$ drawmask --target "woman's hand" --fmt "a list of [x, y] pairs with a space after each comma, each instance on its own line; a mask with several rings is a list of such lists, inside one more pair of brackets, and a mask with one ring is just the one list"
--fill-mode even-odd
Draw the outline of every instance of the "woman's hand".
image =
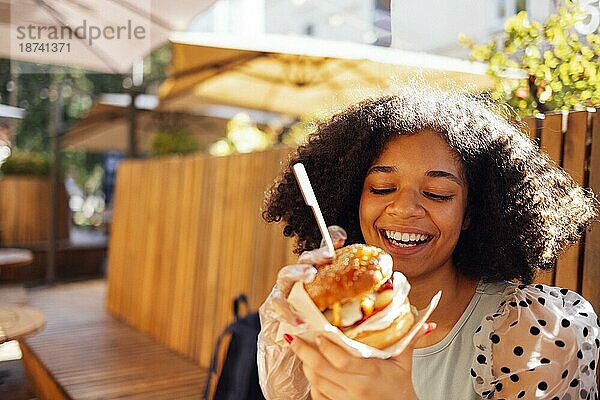
[[313, 400], [356, 400], [368, 398], [381, 400], [392, 399], [417, 399], [412, 383], [412, 356], [415, 345], [419, 338], [435, 329], [435, 323], [426, 323], [404, 351], [400, 355], [386, 360], [371, 358], [367, 359], [354, 356], [335, 344], [323, 337], [318, 337], [316, 348], [296, 337], [286, 336], [286, 340], [290, 341], [290, 347], [302, 362], [304, 374], [311, 385], [311, 396]]
[[[279, 272], [275, 286], [259, 310], [261, 325], [261, 330], [258, 337], [258, 352], [257, 357], [260, 383], [263, 393], [268, 400], [291, 399], [289, 398], [302, 399], [308, 395], [308, 383], [301, 370], [301, 364], [297, 358], [288, 346], [281, 346], [276, 342], [276, 338], [280, 323], [282, 319], [292, 325], [300, 326], [304, 322], [294, 313], [287, 302], [287, 298], [291, 289], [296, 282], [310, 282], [316, 274], [316, 266], [328, 263], [332, 261], [325, 246], [315, 250], [304, 253], [299, 257], [298, 264], [283, 267]], [[342, 247], [347, 237], [346, 233], [342, 228], [335, 226], [328, 227], [335, 248]]]

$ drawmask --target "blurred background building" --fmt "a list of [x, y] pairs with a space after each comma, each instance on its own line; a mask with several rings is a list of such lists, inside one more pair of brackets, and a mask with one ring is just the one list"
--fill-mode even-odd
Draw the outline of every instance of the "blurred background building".
[[484, 42], [494, 37], [503, 31], [505, 21], [521, 11], [526, 11], [532, 19], [543, 20], [556, 8], [555, 1], [549, 0], [490, 0], [486, 1], [468, 0], [445, 2], [430, 0], [417, 1], [403, 0], [394, 0], [393, 19], [393, 46], [401, 49], [426, 52], [436, 54], [464, 58], [469, 58], [469, 50], [459, 44], [457, 40], [458, 35], [462, 33], [479, 42]]
[[[247, 114], [237, 115], [242, 109], [230, 101], [210, 103], [199, 95], [182, 109], [168, 108], [167, 101], [161, 106], [156, 96], [160, 86], [173, 77], [175, 49], [185, 47], [175, 43], [176, 32], [171, 32], [171, 42], [156, 48], [143, 62], [143, 82], [135, 84], [131, 73], [109, 74], [90, 73], [80, 68], [46, 66], [43, 74], [26, 74], [18, 69], [27, 63], [5, 59], [0, 61], [0, 107], [17, 106], [27, 111], [27, 118], [10, 124], [12, 147], [3, 147], [3, 156], [11, 156], [3, 166], [2, 174], [32, 173], [47, 177], [50, 167], [50, 139], [56, 131], [61, 133], [62, 173], [79, 190], [76, 201], [69, 202], [75, 225], [87, 229], [106, 228], [106, 221], [110, 220], [110, 206], [117, 164], [125, 157], [132, 132], [137, 132], [138, 155], [146, 157], [197, 152], [224, 155], [248, 147], [238, 137], [247, 141], [252, 131], [258, 142], [286, 142], [286, 134], [295, 133], [301, 141], [311, 121], [299, 121], [298, 117], [275, 111], [267, 115], [258, 107], [243, 110]], [[351, 57], [359, 57], [356, 44], [389, 47], [415, 53], [420, 64], [414, 67], [449, 70], [448, 61], [462, 63], [472, 55], [472, 49], [459, 42], [459, 35], [463, 34], [479, 44], [496, 39], [500, 40], [507, 20], [525, 10], [531, 20], [543, 21], [565, 2], [561, 0], [457, 0], [453, 2], [396, 0], [218, 0], [206, 2], [211, 5], [195, 17], [196, 10], [178, 28], [192, 33], [214, 34], [217, 39], [229, 38], [233, 41], [247, 40], [245, 51], [261, 42], [260, 51], [276, 48], [273, 37], [264, 39], [269, 34], [310, 37], [329, 41], [325, 50], [335, 47], [331, 41], [348, 42], [354, 46]], [[590, 15], [580, 33], [597, 31], [600, 8], [597, 0], [580, 0], [581, 4]], [[219, 76], [230, 70], [241, 71], [240, 64], [222, 65], [222, 69], [211, 72]], [[106, 104], [107, 93], [116, 93], [126, 102]], [[151, 108], [137, 105], [145, 97], [156, 99]], [[331, 77], [340, 78], [341, 73], [331, 71], [324, 83], [335, 85]], [[189, 56], [184, 63], [207, 58], [205, 54]], [[228, 47], [217, 40], [205, 46]], [[365, 75], [376, 68], [353, 69]], [[239, 101], [241, 89], [237, 91], [227, 90]], [[293, 52], [291, 46], [279, 48], [278, 52]], [[87, 199], [97, 206], [84, 208]], [[378, 49], [369, 48], [366, 53], [369, 57]], [[188, 98], [181, 94], [180, 104]], [[177, 113], [168, 119], [167, 112]], [[243, 87], [254, 87], [246, 81]], [[204, 65], [195, 68], [212, 68]]]
[[527, 11], [532, 19], [543, 20], [555, 9], [559, 2], [555, 0], [492, 0], [488, 1], [468, 0], [445, 2], [430, 0], [419, 1], [403, 0], [325, 0], [220, 0], [211, 9], [197, 17], [190, 26], [189, 30], [237, 34], [258, 34], [269, 33], [307, 35], [326, 39], [396, 47], [404, 50], [419, 51], [467, 59], [470, 51], [457, 43], [457, 37], [461, 32], [478, 41], [485, 41], [502, 32], [506, 20], [521, 11]]

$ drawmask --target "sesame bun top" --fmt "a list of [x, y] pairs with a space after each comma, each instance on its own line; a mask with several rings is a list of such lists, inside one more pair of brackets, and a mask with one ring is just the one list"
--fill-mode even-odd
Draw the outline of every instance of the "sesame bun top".
[[362, 244], [354, 244], [336, 250], [336, 255], [332, 264], [320, 266], [314, 280], [304, 285], [306, 291], [318, 308], [322, 311], [336, 303], [345, 301], [360, 295], [375, 291], [392, 276], [393, 268], [393, 262], [391, 256], [379, 248]]

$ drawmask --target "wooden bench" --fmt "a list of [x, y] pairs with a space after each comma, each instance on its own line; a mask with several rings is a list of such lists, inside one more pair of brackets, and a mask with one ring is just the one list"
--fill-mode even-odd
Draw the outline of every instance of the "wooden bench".
[[207, 376], [207, 370], [169, 349], [145, 334], [109, 315], [105, 309], [106, 284], [102, 279], [61, 285], [49, 288], [31, 290], [29, 303], [43, 311], [47, 320], [47, 327], [41, 332], [20, 342], [23, 353], [23, 360], [29, 381], [38, 399], [201, 399]]
[[282, 239], [280, 226], [265, 224], [259, 213], [264, 191], [277, 173], [280, 163], [290, 151], [282, 148], [266, 152], [217, 157], [199, 155], [145, 160], [126, 160], [119, 166], [116, 182], [107, 268], [106, 286], [98, 282], [91, 290], [82, 283], [42, 290], [31, 294], [30, 304], [44, 310], [48, 323], [47, 329], [23, 342], [24, 361], [40, 399], [115, 399], [119, 398], [166, 399], [201, 398], [216, 338], [233, 319], [231, 303], [238, 293], [247, 293], [252, 308], [256, 309], [270, 291], [280, 267], [297, 259], [290, 251], [290, 241]]

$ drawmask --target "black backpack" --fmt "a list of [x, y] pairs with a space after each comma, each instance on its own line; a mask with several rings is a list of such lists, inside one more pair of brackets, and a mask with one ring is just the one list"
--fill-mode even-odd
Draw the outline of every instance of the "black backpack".
[[[204, 399], [209, 400], [265, 400], [258, 382], [257, 351], [257, 337], [260, 330], [260, 320], [257, 312], [249, 312], [247, 297], [243, 294], [239, 294], [233, 302], [234, 322], [230, 323], [220, 335], [214, 349], [209, 374], [209, 378], [205, 390]], [[240, 317], [240, 307], [243, 303], [247, 311], [244, 317]]]

